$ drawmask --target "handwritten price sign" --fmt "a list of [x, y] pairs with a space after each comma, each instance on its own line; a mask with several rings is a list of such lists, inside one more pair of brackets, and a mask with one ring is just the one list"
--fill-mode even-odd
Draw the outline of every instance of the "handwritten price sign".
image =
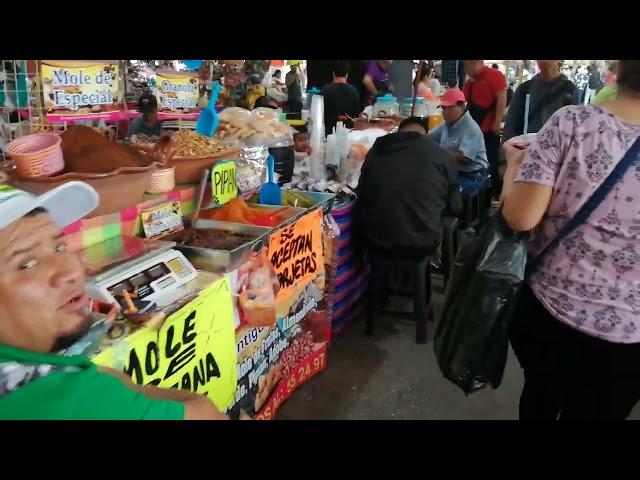
[[322, 212], [319, 208], [301, 218], [296, 222], [271, 234], [268, 254], [275, 269], [280, 283], [280, 290], [277, 298], [283, 298], [292, 288], [303, 285], [324, 269], [322, 238]]

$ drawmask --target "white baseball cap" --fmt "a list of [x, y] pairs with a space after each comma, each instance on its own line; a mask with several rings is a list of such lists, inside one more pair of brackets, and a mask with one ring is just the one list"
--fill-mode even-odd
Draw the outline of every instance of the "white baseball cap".
[[86, 183], [77, 181], [71, 181], [53, 189], [39, 196], [18, 189], [8, 185], [0, 185], [0, 229], [5, 227], [39, 207], [45, 209], [54, 222], [60, 227], [64, 227], [82, 218], [96, 208], [99, 204], [99, 196], [95, 189]]

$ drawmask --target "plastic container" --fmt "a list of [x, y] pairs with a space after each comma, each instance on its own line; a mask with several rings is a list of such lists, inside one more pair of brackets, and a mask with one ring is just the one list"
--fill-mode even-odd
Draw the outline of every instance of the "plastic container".
[[64, 163], [60, 136], [52, 133], [39, 133], [22, 137], [10, 143], [7, 148], [7, 152], [15, 164], [16, 168], [16, 172], [21, 178], [47, 177], [56, 174], [64, 169]]
[[275, 314], [275, 300], [273, 300], [273, 292], [265, 289], [256, 289], [254, 290], [248, 290], [244, 291], [239, 294], [239, 305], [243, 313], [248, 324], [255, 327], [268, 327], [273, 326]]
[[429, 118], [428, 127], [430, 131], [435, 128], [444, 122], [442, 114], [442, 110], [440, 106], [440, 100], [427, 100], [425, 102]]
[[274, 156], [274, 171], [279, 174], [278, 183], [281, 185], [290, 182], [292, 178], [295, 165], [295, 152], [293, 146], [284, 146], [280, 147], [270, 147], [268, 150], [270, 154]]
[[[414, 113], [414, 117], [426, 118], [429, 115], [427, 106], [423, 97], [416, 97], [416, 101]], [[402, 104], [400, 108], [400, 116], [407, 118], [411, 116], [411, 112], [413, 101], [413, 97], [408, 97]]]
[[175, 189], [175, 167], [171, 167], [167, 168], [161, 168], [152, 173], [150, 186], [147, 192], [149, 193], [156, 194], [169, 192]]
[[429, 117], [430, 116], [442, 115], [442, 110], [440, 107], [440, 101], [438, 100], [426, 100], [425, 103]]
[[311, 87], [307, 92], [306, 102], [305, 105], [305, 109], [310, 111], [311, 109], [312, 101], [312, 97], [315, 95], [320, 94], [320, 90], [319, 89], [315, 87]]
[[373, 118], [383, 118], [388, 117], [395, 116], [399, 115], [399, 104], [396, 97], [390, 94], [385, 95], [378, 98], [375, 105], [373, 107]]

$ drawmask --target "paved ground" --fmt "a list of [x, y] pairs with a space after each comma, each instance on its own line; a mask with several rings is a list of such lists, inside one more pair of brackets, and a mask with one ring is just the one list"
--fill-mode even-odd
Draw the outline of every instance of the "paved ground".
[[[345, 419], [349, 420], [372, 419], [479, 419], [517, 419], [518, 401], [523, 382], [521, 370], [511, 351], [502, 384], [496, 391], [488, 387], [467, 397], [456, 387], [442, 377], [437, 365], [431, 341], [436, 325], [429, 323], [429, 341], [423, 345], [415, 345], [415, 330], [413, 322], [381, 316], [377, 318], [376, 331], [373, 337], [364, 337], [364, 322], [362, 318], [351, 325], [343, 336], [334, 343], [329, 352], [327, 370], [300, 388], [281, 408], [277, 416], [280, 420], [307, 419]], [[436, 319], [439, 314], [441, 296], [436, 295]], [[640, 408], [636, 407], [630, 418], [640, 419]]]

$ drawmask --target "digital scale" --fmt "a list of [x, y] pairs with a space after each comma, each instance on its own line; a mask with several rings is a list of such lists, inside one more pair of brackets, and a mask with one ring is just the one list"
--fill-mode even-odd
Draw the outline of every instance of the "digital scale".
[[134, 298], [134, 302], [137, 306], [150, 304], [162, 296], [163, 303], [171, 300], [174, 296], [176, 300], [183, 294], [177, 290], [198, 276], [197, 271], [181, 252], [173, 249], [175, 242], [156, 240], [148, 241], [132, 237], [118, 237], [85, 249], [82, 253], [90, 274], [87, 280], [87, 293], [90, 298], [116, 304], [126, 309], [122, 294], [126, 291]]

